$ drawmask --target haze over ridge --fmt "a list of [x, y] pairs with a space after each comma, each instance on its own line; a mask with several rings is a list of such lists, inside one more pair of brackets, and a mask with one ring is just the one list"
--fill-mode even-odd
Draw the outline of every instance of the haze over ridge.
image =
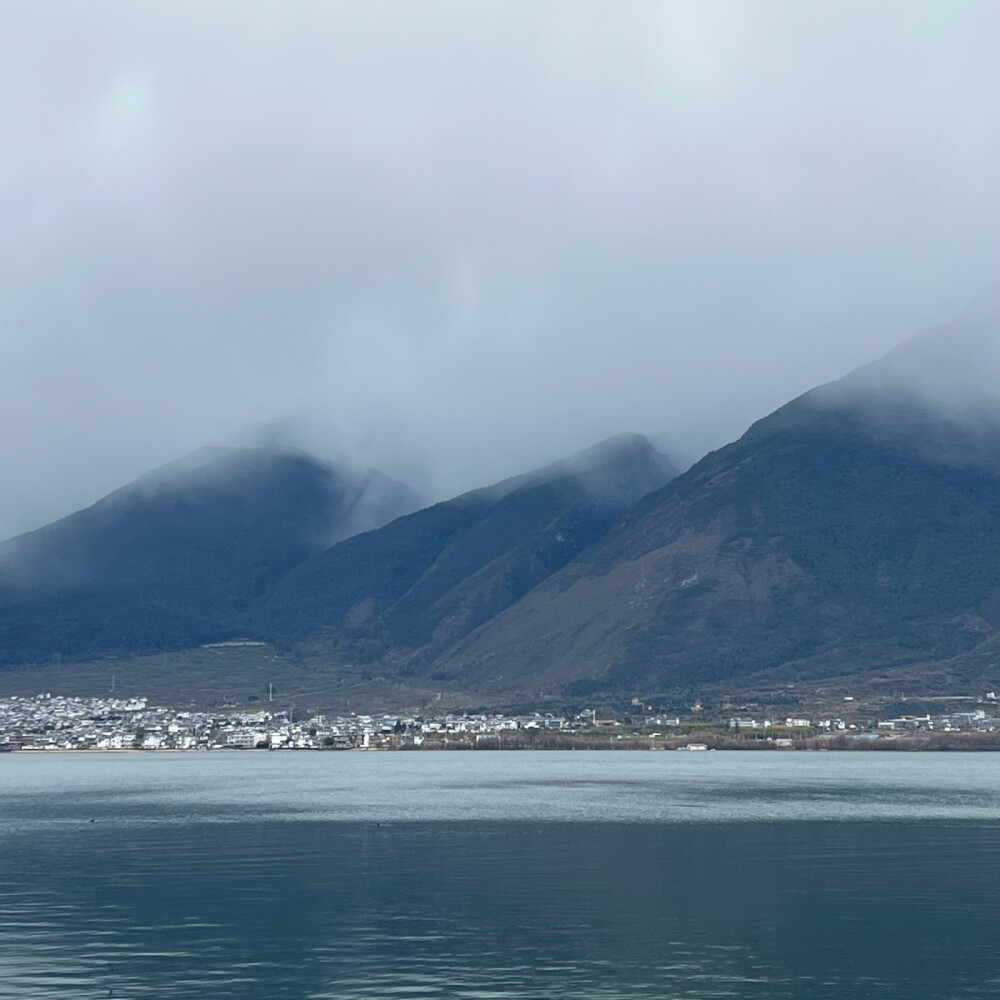
[[933, 4], [658, 3], [622, 9], [601, 3], [395, 5], [380, 3], [67, 5], [13, 0], [0, 12], [0, 263], [0, 470], [4, 483], [0, 536], [10, 536], [81, 508], [152, 467], [285, 414], [326, 406], [338, 448], [361, 467], [376, 466], [439, 499], [540, 465], [623, 429], [664, 435], [671, 452], [688, 462], [738, 436], [756, 417], [878, 355], [916, 329], [949, 321], [996, 278], [1000, 247], [997, 183], [1000, 12], [993, 3]]

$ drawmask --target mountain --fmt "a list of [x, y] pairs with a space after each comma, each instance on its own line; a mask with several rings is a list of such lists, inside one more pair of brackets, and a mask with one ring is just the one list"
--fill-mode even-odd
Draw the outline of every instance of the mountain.
[[639, 435], [622, 435], [556, 464], [411, 514], [375, 531], [348, 539], [303, 563], [281, 580], [263, 601], [252, 619], [253, 634], [285, 646], [309, 637], [329, 657], [338, 662], [378, 663], [381, 671], [409, 677], [421, 674], [452, 643], [506, 608], [597, 541], [648, 492], [659, 488], [677, 474], [671, 463]]
[[322, 463], [301, 451], [263, 447], [207, 447], [146, 475], [82, 511], [0, 545], [0, 662], [22, 662], [62, 655], [80, 657], [115, 650], [154, 650], [188, 646], [226, 635], [239, 626], [250, 603], [290, 569], [340, 539], [380, 525], [419, 506], [419, 498], [407, 487], [376, 472], [363, 473]]
[[[3, 662], [48, 661], [54, 652], [81, 659], [110, 650], [190, 650], [156, 667], [162, 677], [185, 670], [183, 689], [194, 690], [203, 671], [219, 672], [212, 691], [244, 697], [276, 681], [304, 697], [378, 699], [387, 708], [405, 704], [498, 705], [742, 692], [796, 685], [881, 683], [937, 692], [1000, 681], [1000, 308], [918, 334], [880, 359], [786, 404], [680, 475], [644, 437], [624, 435], [546, 468], [389, 520], [413, 498], [404, 487], [376, 477], [366, 481], [286, 448], [247, 448], [207, 453], [139, 481], [90, 509], [0, 547], [0, 652]], [[239, 635], [257, 642], [252, 651], [191, 648]], [[151, 674], [149, 659], [134, 662], [137, 685]], [[389, 523], [360, 532], [366, 518]]]
[[910, 667], [926, 677], [957, 662], [996, 672], [1000, 607], [1000, 335], [995, 317], [978, 317], [922, 333], [871, 365], [803, 395], [752, 426], [741, 439], [713, 453], [649, 497], [596, 545], [454, 646], [436, 666], [473, 691], [506, 690], [535, 698], [702, 689], [713, 685], [735, 691], [755, 683], [790, 682]]

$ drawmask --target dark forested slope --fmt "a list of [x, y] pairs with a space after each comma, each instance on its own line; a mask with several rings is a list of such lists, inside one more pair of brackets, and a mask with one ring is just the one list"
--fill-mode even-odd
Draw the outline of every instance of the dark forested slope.
[[362, 474], [325, 464], [299, 451], [265, 448], [207, 448], [149, 474], [82, 511], [0, 545], [0, 662], [21, 662], [61, 655], [80, 657], [113, 650], [143, 651], [192, 645], [240, 627], [249, 604], [297, 564], [341, 538], [415, 509], [419, 499], [406, 487], [377, 473]]

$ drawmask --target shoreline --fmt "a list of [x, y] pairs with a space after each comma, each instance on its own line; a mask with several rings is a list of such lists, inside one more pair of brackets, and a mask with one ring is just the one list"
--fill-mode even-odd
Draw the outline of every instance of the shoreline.
[[488, 747], [454, 744], [415, 747], [405, 746], [330, 748], [307, 747], [291, 748], [162, 748], [152, 749], [130, 748], [54, 748], [26, 747], [0, 751], [0, 756], [56, 754], [107, 755], [152, 755], [156, 754], [225, 755], [312, 753], [408, 753], [468, 752], [505, 753], [538, 752], [586, 752], [591, 753], [658, 752], [785, 753], [986, 753], [1000, 753], [1000, 744], [984, 746], [974, 744], [982, 742], [973, 738], [964, 745], [937, 746], [928, 741], [887, 740], [880, 744], [870, 741], [858, 741], [859, 745], [831, 747], [801, 746], [797, 747], [753, 746], [710, 746], [692, 749], [686, 746], [659, 746], [655, 747], [570, 745], [550, 746]]

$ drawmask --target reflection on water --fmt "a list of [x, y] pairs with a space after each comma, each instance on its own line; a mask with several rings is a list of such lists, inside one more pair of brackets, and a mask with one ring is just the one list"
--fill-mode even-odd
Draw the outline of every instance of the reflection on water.
[[349, 998], [398, 997], [539, 998], [839, 998], [849, 994], [897, 998], [996, 997], [1000, 992], [998, 865], [1000, 861], [1000, 760], [990, 756], [870, 755], [495, 754], [155, 755], [18, 757], [0, 761], [0, 996], [19, 998]]

